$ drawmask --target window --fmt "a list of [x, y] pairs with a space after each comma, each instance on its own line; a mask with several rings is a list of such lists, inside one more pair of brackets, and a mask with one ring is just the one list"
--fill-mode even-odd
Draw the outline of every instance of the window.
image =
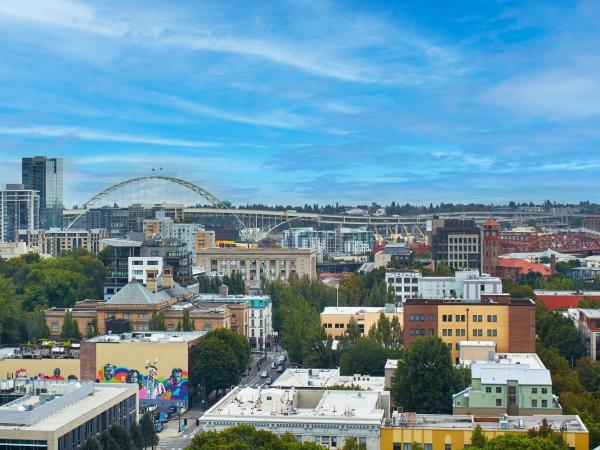
[[452, 450], [452, 445], [450, 444], [445, 444], [444, 449], [445, 450]]
[[59, 326], [57, 322], [52, 322], [52, 331], [59, 331]]
[[429, 321], [432, 322], [434, 321], [434, 316], [435, 315], [431, 314], [429, 316]]
[[537, 387], [533, 387], [532, 389], [531, 387], [531, 393], [533, 394], [537, 394]]
[[502, 388], [500, 387], [496, 387], [495, 391], [497, 392], [495, 393], [502, 393]]
[[491, 393], [492, 391], [491, 387], [488, 386], [484, 389], [486, 389], [486, 393]]
[[432, 444], [430, 443], [425, 443], [424, 446], [424, 450], [432, 450]]
[[543, 408], [547, 408], [548, 407], [548, 403], [547, 400], [543, 399], [541, 403]]
[[502, 406], [502, 400], [500, 399], [496, 399], [496, 406]]
[[412, 444], [408, 443], [404, 443], [403, 448], [403, 450], [412, 450]]
[[537, 399], [532, 399], [531, 402], [531, 407], [533, 408], [537, 408], [538, 404], [538, 403]]
[[401, 445], [402, 444], [394, 442], [396, 443], [393, 443], [393, 450], [401, 450]]
[[541, 393], [543, 394], [547, 394], [547, 388], [543, 387], [541, 389]]

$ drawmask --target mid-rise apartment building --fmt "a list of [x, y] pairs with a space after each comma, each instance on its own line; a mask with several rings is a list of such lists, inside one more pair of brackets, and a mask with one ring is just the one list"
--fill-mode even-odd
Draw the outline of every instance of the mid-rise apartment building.
[[502, 282], [500, 278], [490, 276], [486, 274], [480, 275], [479, 270], [469, 270], [467, 271], [457, 271], [453, 277], [422, 277], [418, 278], [418, 294], [420, 298], [455, 298], [471, 300], [477, 300], [486, 295], [495, 295], [502, 294]]
[[324, 255], [339, 254], [362, 255], [372, 251], [375, 238], [373, 232], [365, 229], [349, 228], [339, 227], [333, 230], [316, 230], [312, 227], [305, 227], [286, 230], [282, 233], [281, 244], [282, 248], [296, 248], [315, 249]]
[[460, 414], [496, 416], [501, 414], [516, 415], [537, 415], [548, 414], [557, 415], [563, 412], [556, 396], [552, 392], [552, 383], [550, 371], [546, 369], [539, 357], [534, 353], [498, 353], [487, 361], [475, 361], [470, 364], [471, 374], [471, 381], [470, 386], [460, 392], [453, 395], [453, 414]]
[[137, 257], [128, 257], [128, 282], [135, 280], [141, 281], [143, 285], [147, 284], [148, 272], [153, 272], [154, 276], [159, 277], [163, 275], [163, 261], [162, 257], [143, 257], [139, 256]]
[[585, 425], [577, 415], [555, 415], [547, 414], [528, 416], [512, 416], [482, 417], [470, 415], [415, 414], [414, 412], [394, 412], [391, 419], [385, 420], [381, 430], [381, 450], [407, 450], [412, 449], [414, 443], [419, 444], [426, 450], [461, 450], [470, 447], [474, 429], [478, 424], [482, 429], [484, 435], [489, 439], [509, 433], [521, 434], [526, 435], [529, 429], [536, 429], [542, 426], [544, 422], [553, 429], [559, 430], [569, 449], [580, 450], [589, 450], [589, 433]]
[[459, 363], [460, 342], [484, 340], [495, 342], [497, 351], [504, 353], [514, 353], [518, 352], [535, 353], [535, 301], [528, 299], [513, 299], [506, 295], [484, 297], [478, 300], [423, 299], [419, 298], [407, 299], [404, 305], [404, 343], [407, 347], [416, 339], [423, 336], [438, 336], [450, 347], [452, 360]]
[[388, 269], [386, 272], [385, 277], [388, 288], [391, 289], [395, 296], [397, 302], [403, 303], [407, 298], [417, 297], [419, 294], [419, 280], [422, 276], [420, 271], [416, 270], [398, 270]]
[[8, 449], [50, 450], [79, 450], [87, 438], [96, 437], [116, 422], [128, 430], [138, 420], [138, 388], [133, 384], [97, 385], [93, 381], [83, 382], [75, 382], [56, 380], [33, 380], [26, 378], [0, 380], [0, 398], [11, 401], [0, 405], [0, 447]]
[[215, 235], [214, 231], [205, 231], [202, 225], [195, 223], [182, 223], [174, 222], [172, 218], [165, 216], [163, 211], [157, 211], [155, 219], [148, 219], [144, 221], [144, 232], [146, 240], [159, 239], [176, 239], [185, 245], [195, 260], [195, 254], [198, 249], [215, 247]]
[[71, 229], [69, 230], [54, 229], [47, 230], [41, 229], [31, 231], [29, 230], [19, 230], [19, 240], [25, 242], [32, 251], [38, 253], [54, 257], [58, 256], [63, 252], [71, 251], [77, 249], [83, 249], [95, 254], [103, 250], [105, 246], [104, 240], [108, 237], [108, 232], [104, 229], [78, 230]]
[[390, 320], [397, 318], [402, 325], [403, 321], [403, 311], [401, 307], [397, 307], [393, 303], [384, 307], [346, 307], [325, 307], [320, 316], [321, 323], [327, 335], [335, 339], [341, 339], [351, 321], [354, 320], [358, 326], [362, 336], [364, 336], [368, 333], [372, 326], [376, 324], [382, 313]]
[[316, 277], [316, 260], [317, 252], [313, 249], [296, 249], [258, 248], [213, 248], [197, 250], [196, 265], [204, 267], [206, 272], [220, 276], [229, 275], [239, 271], [245, 281], [246, 287], [252, 289], [258, 289], [263, 279], [272, 281], [277, 280], [287, 281], [291, 275], [306, 276], [312, 279]]
[[587, 350], [587, 353], [589, 357], [596, 361], [600, 360], [600, 310], [581, 308], [577, 310], [579, 314], [578, 319], [578, 325], [580, 337]]
[[457, 270], [471, 269], [475, 269], [479, 270], [481, 266], [481, 232], [472, 219], [444, 219], [434, 218], [427, 223], [429, 242], [431, 243], [432, 257], [435, 266], [445, 264]]
[[36, 191], [24, 189], [24, 186], [20, 184], [7, 184], [5, 189], [0, 189], [0, 242], [18, 242], [19, 238], [19, 230], [24, 230], [30, 232], [39, 229], [39, 195]]
[[103, 245], [111, 248], [108, 254], [108, 275], [104, 285], [104, 299], [107, 300], [129, 282], [129, 258], [136, 257], [140, 257], [141, 249], [143, 242], [136, 240], [113, 238], [103, 240]]

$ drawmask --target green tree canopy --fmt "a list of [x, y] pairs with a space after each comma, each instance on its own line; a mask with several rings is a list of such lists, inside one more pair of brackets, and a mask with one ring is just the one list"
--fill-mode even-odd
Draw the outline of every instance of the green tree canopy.
[[415, 411], [421, 413], [450, 413], [452, 406], [451, 398], [458, 386], [457, 373], [452, 364], [449, 347], [440, 338], [431, 336], [417, 339], [409, 347], [404, 350], [402, 359], [399, 360], [396, 375], [396, 381], [392, 389], [392, 394], [395, 401], [407, 411]]
[[194, 377], [205, 388], [205, 396], [214, 391], [225, 389], [238, 384], [240, 380], [239, 363], [238, 358], [234, 351], [230, 348], [222, 341], [218, 339], [204, 339], [195, 347], [195, 364], [193, 368]]
[[81, 450], [102, 450], [102, 448], [100, 444], [96, 438], [94, 437], [88, 437], [84, 442], [82, 445]]
[[61, 332], [61, 338], [66, 340], [70, 339], [81, 340], [82, 336], [79, 330], [77, 321], [73, 317], [71, 312], [67, 310], [64, 315], [62, 327]]
[[368, 337], [366, 338], [361, 338], [348, 348], [344, 350], [340, 360], [340, 371], [342, 375], [350, 375], [357, 374], [377, 376], [383, 376], [386, 361], [388, 356], [386, 350], [381, 344], [374, 340]]
[[145, 412], [142, 417], [139, 424], [144, 443], [144, 448], [151, 447], [157, 445], [159, 441], [158, 435], [151, 415], [149, 412]]
[[164, 318], [161, 313], [160, 313], [155, 310], [153, 310], [151, 318], [149, 322], [149, 330], [152, 331], [165, 331], [166, 329]]

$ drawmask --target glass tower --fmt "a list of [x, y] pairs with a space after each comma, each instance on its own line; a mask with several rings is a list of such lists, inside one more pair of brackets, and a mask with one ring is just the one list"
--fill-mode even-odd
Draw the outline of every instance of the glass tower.
[[48, 158], [44, 156], [37, 156], [22, 159], [22, 183], [26, 189], [31, 189], [39, 192], [40, 202], [40, 223], [41, 227], [46, 229], [58, 227], [62, 229], [63, 191], [63, 162], [62, 158]]

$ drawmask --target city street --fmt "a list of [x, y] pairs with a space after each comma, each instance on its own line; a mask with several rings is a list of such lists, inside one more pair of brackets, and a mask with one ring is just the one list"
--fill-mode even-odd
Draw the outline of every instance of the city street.
[[[188, 418], [188, 428], [179, 434], [178, 429], [178, 419], [174, 418], [167, 423], [163, 431], [159, 435], [160, 441], [156, 448], [168, 450], [182, 450], [187, 447], [195, 435], [201, 431], [201, 427], [196, 425], [196, 418], [202, 417], [202, 409], [192, 409], [183, 414], [182, 419]], [[285, 353], [283, 350], [278, 352], [267, 352], [266, 359], [260, 365], [258, 369], [256, 364], [262, 354], [252, 354], [253, 361], [250, 365], [251, 369], [247, 376], [241, 380], [240, 386], [246, 386], [257, 387], [264, 384], [265, 378], [260, 377], [261, 371], [267, 371], [267, 376], [274, 380], [281, 374], [276, 373], [276, 368], [272, 368], [272, 363]]]

